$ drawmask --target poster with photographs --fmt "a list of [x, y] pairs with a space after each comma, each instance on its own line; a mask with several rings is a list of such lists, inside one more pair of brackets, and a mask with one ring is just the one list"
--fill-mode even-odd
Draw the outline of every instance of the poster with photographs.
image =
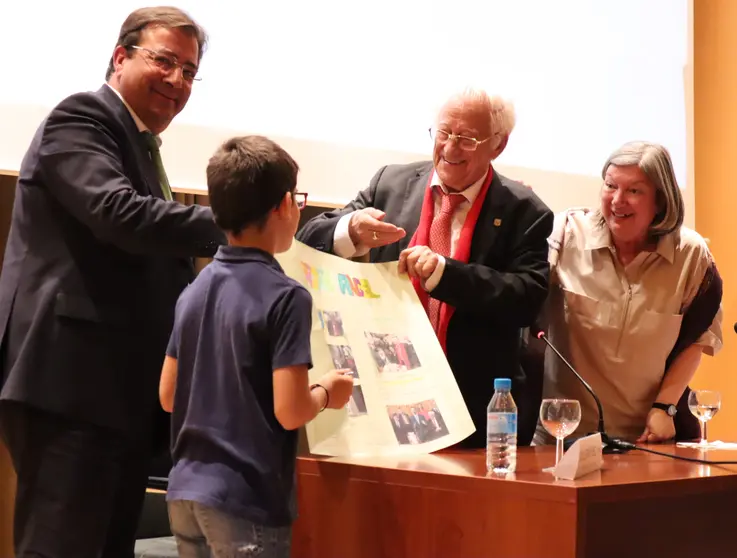
[[313, 297], [313, 327], [311, 339], [313, 363], [309, 381], [315, 382], [330, 369], [350, 370], [354, 381], [353, 393], [344, 409], [326, 410], [305, 426], [309, 448], [313, 454], [336, 456], [381, 456], [427, 454], [460, 442], [474, 431], [474, 426], [441, 347], [409, 279], [398, 274], [397, 263], [370, 264], [351, 261], [315, 250], [295, 241], [291, 249], [277, 258], [287, 274], [306, 287]]

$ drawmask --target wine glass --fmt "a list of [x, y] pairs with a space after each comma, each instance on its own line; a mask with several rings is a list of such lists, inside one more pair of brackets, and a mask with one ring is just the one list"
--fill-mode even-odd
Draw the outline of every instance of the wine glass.
[[699, 420], [701, 428], [701, 439], [698, 445], [703, 446], [708, 446], [706, 424], [719, 410], [721, 406], [721, 397], [719, 392], [707, 390], [694, 390], [689, 394], [688, 401], [689, 411]]
[[555, 466], [557, 466], [564, 452], [563, 440], [567, 436], [575, 431], [579, 424], [581, 419], [581, 409], [580, 404], [577, 400], [567, 399], [544, 399], [541, 404], [539, 416], [542, 424], [547, 432], [556, 438], [556, 457]]

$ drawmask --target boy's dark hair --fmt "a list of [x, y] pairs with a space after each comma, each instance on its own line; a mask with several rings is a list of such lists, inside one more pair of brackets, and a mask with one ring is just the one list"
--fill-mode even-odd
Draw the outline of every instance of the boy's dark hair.
[[263, 136], [252, 135], [232, 138], [223, 143], [210, 159], [207, 169], [207, 180], [210, 205], [217, 225], [224, 230], [238, 235], [245, 227], [255, 224], [260, 230], [265, 224], [271, 211], [278, 206], [287, 192], [296, 192], [298, 166], [292, 157], [276, 143]]

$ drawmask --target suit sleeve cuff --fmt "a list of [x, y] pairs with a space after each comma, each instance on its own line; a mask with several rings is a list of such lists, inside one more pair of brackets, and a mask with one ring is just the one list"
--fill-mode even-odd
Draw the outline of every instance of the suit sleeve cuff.
[[426, 291], [430, 292], [437, 287], [442, 277], [445, 268], [446, 262], [445, 257], [438, 255], [438, 263], [434, 271], [431, 275], [425, 282], [424, 287]]
[[346, 259], [362, 256], [369, 252], [370, 248], [359, 245], [355, 246], [350, 238], [349, 227], [350, 219], [355, 212], [350, 212], [340, 218], [335, 228], [333, 242], [333, 250], [336, 255]]

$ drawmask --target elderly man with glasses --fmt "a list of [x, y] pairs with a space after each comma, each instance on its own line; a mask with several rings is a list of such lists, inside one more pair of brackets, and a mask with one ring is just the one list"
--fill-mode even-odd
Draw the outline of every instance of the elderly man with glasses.
[[158, 381], [178, 295], [194, 277], [192, 257], [213, 255], [224, 238], [215, 225], [210, 208], [175, 203], [161, 160], [158, 136], [187, 103], [206, 41], [204, 31], [183, 11], [168, 7], [137, 9], [124, 21], [110, 61], [106, 83], [96, 92], [75, 94], [59, 103], [39, 127], [21, 165], [0, 284], [0, 433], [10, 453], [18, 478], [14, 524], [15, 556], [132, 558], [136, 530], [146, 486], [158, 400]]
[[478, 90], [467, 90], [448, 99], [438, 115], [436, 124], [430, 131], [434, 140], [433, 161], [385, 166], [376, 173], [368, 187], [343, 209], [322, 214], [309, 221], [298, 234], [297, 239], [318, 249], [347, 258], [360, 258], [372, 262], [399, 261], [399, 269], [410, 276], [443, 348], [477, 430], [460, 444], [465, 447], [480, 448], [486, 444], [486, 407], [493, 393], [494, 377], [511, 377], [514, 395], [519, 408], [519, 444], [529, 445], [534, 432], [540, 399], [541, 378], [527, 379], [520, 364], [520, 329], [530, 325], [546, 301], [549, 274], [547, 238], [553, 229], [553, 213], [528, 187], [500, 175], [491, 164], [505, 148], [515, 123], [514, 109], [507, 101]]

